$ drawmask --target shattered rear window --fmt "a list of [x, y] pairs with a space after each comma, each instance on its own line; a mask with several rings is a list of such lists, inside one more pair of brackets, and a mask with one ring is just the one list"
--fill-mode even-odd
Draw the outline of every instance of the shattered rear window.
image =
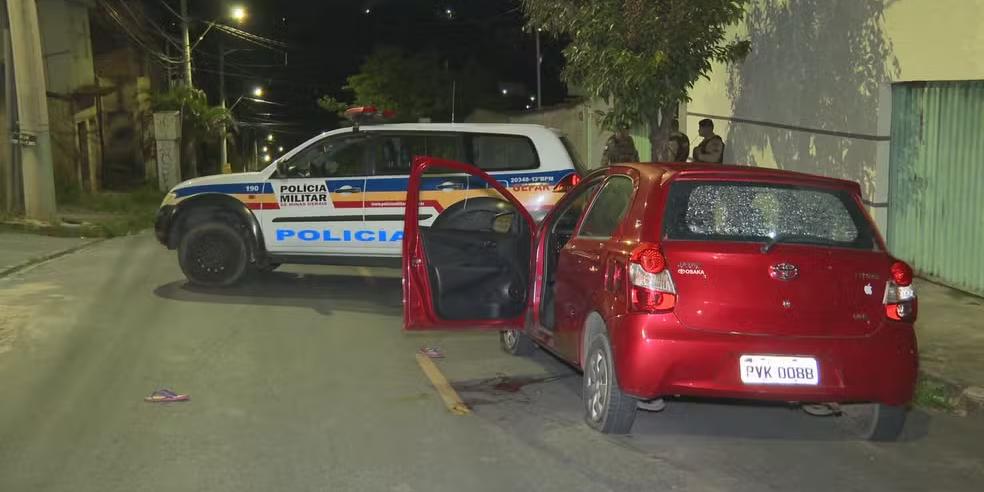
[[667, 239], [763, 242], [778, 238], [779, 242], [873, 249], [875, 245], [873, 231], [868, 221], [848, 192], [839, 190], [759, 183], [749, 183], [687, 181], [671, 184], [664, 230]]

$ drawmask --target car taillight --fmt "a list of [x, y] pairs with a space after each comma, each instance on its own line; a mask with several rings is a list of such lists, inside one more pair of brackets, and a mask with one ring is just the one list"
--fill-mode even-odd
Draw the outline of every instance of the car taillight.
[[579, 184], [581, 180], [580, 176], [575, 173], [573, 173], [566, 176], [555, 186], [553, 190], [554, 192], [565, 193], [569, 191]]
[[913, 276], [913, 270], [905, 263], [897, 260], [891, 267], [891, 276], [895, 284], [902, 286], [908, 286], [912, 284]]
[[628, 270], [629, 270], [630, 303], [633, 311], [653, 313], [674, 309], [676, 302], [676, 291], [669, 271], [666, 267], [666, 260], [662, 253], [654, 247], [647, 245], [643, 245], [636, 249], [631, 256]]
[[916, 310], [916, 293], [913, 284], [913, 273], [911, 268], [903, 262], [895, 262], [890, 269], [892, 280], [887, 282], [884, 299], [886, 317], [898, 321], [914, 319]]

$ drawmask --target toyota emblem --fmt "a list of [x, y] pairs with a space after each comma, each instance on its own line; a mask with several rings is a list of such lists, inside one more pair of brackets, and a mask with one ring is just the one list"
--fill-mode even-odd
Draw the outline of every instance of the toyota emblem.
[[770, 277], [778, 280], [787, 281], [797, 278], [799, 273], [798, 268], [794, 265], [786, 263], [782, 263], [770, 266], [769, 271]]

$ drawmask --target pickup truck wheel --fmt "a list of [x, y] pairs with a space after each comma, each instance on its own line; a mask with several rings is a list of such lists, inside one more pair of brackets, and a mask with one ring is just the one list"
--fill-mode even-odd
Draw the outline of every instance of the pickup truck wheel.
[[179, 264], [183, 272], [191, 283], [206, 287], [225, 287], [233, 285], [242, 278], [247, 268], [248, 258], [247, 247], [241, 234], [230, 225], [220, 222], [212, 222], [194, 226], [184, 234], [180, 241], [178, 249]]
[[603, 433], [618, 434], [626, 434], [630, 432], [635, 419], [638, 401], [623, 393], [619, 386], [615, 372], [610, 343], [604, 333], [594, 337], [585, 360], [582, 395], [585, 411], [585, 420], [589, 426]]

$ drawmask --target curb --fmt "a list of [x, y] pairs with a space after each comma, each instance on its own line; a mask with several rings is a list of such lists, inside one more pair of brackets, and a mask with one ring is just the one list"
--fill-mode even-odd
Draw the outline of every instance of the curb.
[[18, 272], [33, 266], [39, 265], [69, 254], [75, 253], [105, 241], [110, 238], [96, 238], [87, 243], [53, 253], [43, 256], [33, 258], [23, 263], [9, 267], [0, 271], [0, 279], [4, 278]]
[[940, 401], [934, 401], [929, 404], [925, 402], [914, 402], [913, 405], [928, 409], [964, 416], [970, 413], [984, 413], [984, 405], [968, 396], [968, 391], [975, 387], [959, 383], [950, 378], [937, 374], [920, 370], [918, 386], [922, 386], [926, 384], [935, 385], [940, 391], [939, 397]]

